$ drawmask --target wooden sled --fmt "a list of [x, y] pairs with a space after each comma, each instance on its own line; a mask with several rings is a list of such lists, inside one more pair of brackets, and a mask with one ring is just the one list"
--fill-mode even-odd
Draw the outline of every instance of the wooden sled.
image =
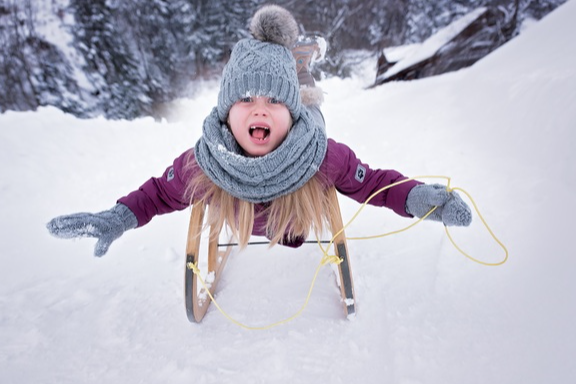
[[[189, 322], [200, 322], [206, 313], [211, 300], [204, 290], [197, 276], [191, 267], [191, 263], [198, 265], [200, 258], [201, 242], [208, 241], [207, 274], [210, 278], [209, 289], [213, 296], [216, 289], [232, 247], [229, 241], [222, 245], [218, 243], [219, 236], [213, 236], [220, 233], [223, 228], [215, 228], [211, 226], [209, 230], [209, 235], [207, 239], [202, 238], [202, 232], [206, 207], [203, 203], [193, 204], [190, 220], [186, 251], [185, 278], [184, 284], [186, 312]], [[345, 314], [348, 319], [356, 313], [353, 279], [346, 240], [344, 230], [335, 237], [334, 246], [336, 255], [343, 261], [338, 265], [338, 282]], [[331, 230], [334, 235], [342, 229], [343, 225], [336, 190], [332, 187], [328, 192], [334, 208], [334, 214], [330, 221]]]

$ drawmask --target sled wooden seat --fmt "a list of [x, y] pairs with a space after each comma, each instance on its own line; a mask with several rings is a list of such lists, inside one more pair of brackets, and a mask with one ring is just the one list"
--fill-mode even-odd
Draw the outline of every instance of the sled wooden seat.
[[[209, 286], [210, 293], [214, 295], [216, 289], [232, 247], [230, 240], [220, 246], [218, 240], [222, 228], [210, 227], [208, 239], [203, 239], [202, 234], [206, 206], [200, 202], [193, 205], [190, 220], [186, 251], [185, 278], [184, 284], [186, 312], [189, 322], [200, 322], [206, 313], [211, 300], [201, 285], [198, 277], [190, 267], [190, 263], [198, 265], [200, 258], [201, 242], [208, 241], [208, 251], [207, 260], [208, 268], [207, 273], [210, 277]], [[354, 288], [351, 267], [345, 233], [343, 231], [336, 236], [334, 243], [335, 254], [342, 260], [338, 267], [338, 280], [345, 316], [349, 318], [356, 313]], [[332, 188], [327, 192], [334, 209], [334, 213], [330, 220], [330, 225], [333, 236], [339, 232], [343, 226], [336, 190]]]

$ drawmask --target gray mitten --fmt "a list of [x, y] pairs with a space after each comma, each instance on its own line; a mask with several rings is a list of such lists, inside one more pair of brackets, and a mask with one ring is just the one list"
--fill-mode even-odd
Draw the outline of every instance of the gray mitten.
[[426, 215], [434, 206], [439, 207], [426, 218], [442, 222], [447, 226], [466, 226], [470, 225], [472, 218], [471, 210], [456, 192], [448, 192], [445, 186], [437, 184], [430, 185], [422, 184], [414, 187], [409, 193], [406, 202], [406, 211], [412, 215], [420, 218]]
[[61, 238], [93, 237], [98, 239], [94, 251], [94, 255], [100, 257], [104, 255], [108, 250], [112, 242], [120, 237], [127, 230], [137, 227], [137, 219], [133, 212], [126, 206], [120, 203], [109, 210], [94, 214], [90, 213], [82, 213], [60, 216], [53, 219], [47, 224], [47, 228], [52, 235]]

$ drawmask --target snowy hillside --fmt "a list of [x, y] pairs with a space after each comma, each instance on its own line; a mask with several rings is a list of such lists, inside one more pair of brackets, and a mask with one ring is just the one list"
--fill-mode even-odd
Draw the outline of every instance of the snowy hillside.
[[[373, 73], [350, 80], [331, 80], [320, 83], [327, 93], [324, 111], [330, 136], [351, 146], [362, 160], [378, 167], [397, 169], [408, 175], [445, 174], [472, 194], [490, 225], [510, 251], [510, 260], [501, 267], [487, 267], [472, 262], [455, 251], [438, 223], [423, 223], [409, 231], [390, 238], [349, 242], [359, 311], [354, 321], [345, 321], [331, 268], [323, 268], [305, 313], [289, 324], [266, 331], [246, 331], [229, 322], [212, 307], [201, 325], [187, 322], [183, 301], [184, 253], [189, 210], [156, 218], [146, 227], [124, 234], [102, 259], [92, 257], [93, 240], [68, 241], [51, 238], [44, 224], [58, 214], [109, 209], [117, 199], [160, 172], [199, 138], [201, 122], [217, 98], [214, 86], [183, 106], [183, 123], [159, 124], [147, 119], [132, 121], [79, 120], [50, 107], [34, 113], [7, 113], [0, 116], [0, 195], [3, 217], [0, 227], [0, 384], [71, 383], [216, 383], [517, 384], [563, 384], [576, 382], [576, 329], [576, 263], [571, 220], [576, 213], [576, 153], [576, 47], [571, 39], [575, 35], [576, 1], [571, 0], [505, 46], [467, 70], [423, 80], [390, 84], [366, 91], [364, 87], [373, 80]], [[251, 325], [265, 325], [292, 315], [302, 304], [321, 254], [314, 245], [298, 249], [255, 247], [231, 256], [217, 295], [220, 304], [237, 319]], [[411, 223], [386, 209], [367, 209], [348, 230], [348, 236], [372, 235], [396, 229]], [[492, 262], [503, 257], [477, 219], [470, 228], [452, 231], [459, 244], [474, 256]], [[344, 220], [350, 218], [359, 205], [341, 198]]]

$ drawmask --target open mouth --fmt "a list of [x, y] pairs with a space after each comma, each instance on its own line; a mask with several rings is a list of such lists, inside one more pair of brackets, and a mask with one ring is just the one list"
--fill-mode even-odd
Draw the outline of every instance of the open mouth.
[[270, 133], [270, 129], [268, 127], [258, 126], [251, 126], [249, 129], [250, 136], [255, 139], [260, 140], [264, 140], [268, 137]]

